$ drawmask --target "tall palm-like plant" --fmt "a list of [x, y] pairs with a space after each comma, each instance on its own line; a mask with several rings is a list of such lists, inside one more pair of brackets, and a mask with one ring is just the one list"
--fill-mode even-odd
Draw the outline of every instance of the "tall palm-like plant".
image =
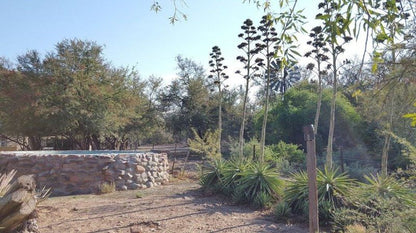
[[261, 151], [260, 160], [263, 161], [264, 159], [264, 152], [265, 142], [266, 130], [268, 111], [270, 88], [270, 84], [272, 69], [271, 63], [274, 58], [276, 54], [278, 37], [277, 38], [277, 33], [270, 15], [265, 15], [267, 16], [263, 16], [258, 29], [261, 33], [262, 37], [262, 43], [258, 43], [257, 47], [264, 56], [265, 60], [261, 59], [258, 60], [258, 65], [265, 67], [265, 81], [266, 85], [265, 89], [266, 91], [265, 95], [264, 112], [262, 128], [261, 133], [261, 140], [260, 138], [261, 146]]
[[259, 63], [254, 60], [259, 51], [259, 48], [255, 46], [255, 42], [260, 39], [260, 35], [257, 34], [256, 28], [253, 24], [252, 20], [246, 19], [241, 27], [241, 29], [244, 31], [237, 36], [244, 40], [237, 47], [242, 50], [244, 54], [243, 56], [238, 56], [236, 59], [244, 64], [244, 69], [243, 74], [240, 70], [236, 71], [237, 74], [241, 74], [246, 81], [245, 83], [245, 87], [243, 103], [242, 118], [239, 136], [239, 156], [241, 157], [243, 156], [244, 138], [246, 115], [248, 98], [248, 94], [250, 86], [250, 81], [256, 76], [259, 69], [257, 65]]
[[[314, 120], [314, 134], [317, 134], [319, 120], [321, 107], [322, 97], [322, 84], [323, 76], [327, 75], [327, 68], [323, 67], [324, 63], [330, 59], [326, 54], [330, 51], [327, 47], [327, 43], [324, 37], [321, 26], [316, 26], [318, 27], [314, 27], [309, 35], [312, 39], [306, 43], [314, 48], [305, 54], [305, 57], [312, 57], [315, 61], [317, 66], [318, 86], [317, 90], [318, 94], [317, 107]], [[315, 66], [314, 62], [307, 65], [307, 70], [313, 70]]]
[[218, 147], [221, 154], [221, 145], [222, 123], [222, 105], [223, 91], [226, 86], [224, 85], [224, 81], [228, 79], [229, 77], [230, 76], [226, 75], [225, 71], [228, 67], [223, 64], [224, 58], [222, 55], [221, 50], [218, 46], [214, 46], [211, 53], [210, 54], [211, 59], [209, 62], [209, 64], [212, 69], [210, 70], [211, 74], [207, 78], [213, 79], [213, 83], [218, 89], [218, 128], [220, 132], [219, 133], [219, 140]]

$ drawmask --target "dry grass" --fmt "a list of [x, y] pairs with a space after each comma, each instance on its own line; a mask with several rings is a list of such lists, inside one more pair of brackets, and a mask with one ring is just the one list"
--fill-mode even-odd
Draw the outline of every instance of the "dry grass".
[[100, 194], [103, 194], [112, 193], [116, 191], [115, 183], [113, 182], [109, 183], [105, 182], [107, 183], [103, 183], [99, 186], [99, 190]]

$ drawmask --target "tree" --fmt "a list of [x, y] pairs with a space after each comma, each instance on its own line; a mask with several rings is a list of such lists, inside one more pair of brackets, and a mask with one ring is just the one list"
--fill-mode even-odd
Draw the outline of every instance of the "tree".
[[237, 36], [241, 38], [245, 41], [240, 43], [237, 47], [242, 50], [243, 50], [244, 56], [238, 56], [237, 59], [244, 64], [245, 72], [243, 75], [240, 70], [236, 71], [236, 73], [241, 74], [246, 81], [245, 86], [243, 100], [242, 118], [239, 135], [239, 156], [242, 157], [243, 156], [244, 140], [244, 135], [246, 120], [247, 108], [248, 96], [250, 85], [250, 81], [256, 76], [259, 69], [257, 65], [260, 61], [260, 60], [255, 61], [254, 59], [259, 52], [259, 48], [255, 46], [255, 42], [260, 39], [260, 35], [257, 35], [257, 31], [255, 26], [253, 26], [252, 20], [246, 19], [241, 27], [241, 29], [244, 31]]
[[[293, 32], [305, 31], [302, 27], [304, 17], [301, 10], [299, 11], [295, 11], [297, 3], [297, 0], [295, 0], [291, 5], [286, 1], [288, 7], [287, 11], [282, 11], [275, 19], [269, 14], [263, 17], [258, 28], [262, 36], [262, 43], [257, 44], [261, 50], [265, 58], [265, 64], [261, 60], [259, 64], [265, 66], [265, 78], [266, 88], [264, 108], [264, 116], [261, 134], [261, 152], [260, 159], [263, 160], [266, 134], [267, 120], [269, 104], [269, 95], [271, 71], [271, 63], [276, 57], [281, 66], [279, 71], [284, 72], [285, 67], [291, 67], [294, 63], [295, 57], [300, 55], [296, 50], [294, 43], [297, 39]], [[274, 27], [274, 23], [279, 24], [281, 28], [280, 33], [278, 35]], [[280, 6], [284, 6], [284, 1], [280, 1]]]
[[[286, 92], [284, 98], [277, 98], [271, 103], [270, 116], [268, 119], [267, 144], [275, 144], [281, 141], [298, 145], [305, 145], [303, 132], [298, 129], [306, 125], [312, 124], [316, 110], [316, 102], [320, 95], [316, 92], [317, 84], [308, 82], [305, 80], [296, 84]], [[363, 127], [363, 121], [359, 113], [351, 104], [346, 97], [340, 93], [337, 99], [337, 103], [336, 115], [337, 119], [336, 126], [339, 130], [335, 132], [334, 138], [337, 138], [337, 144], [346, 148], [352, 148], [361, 142], [361, 130]], [[331, 100], [332, 91], [328, 88], [324, 88], [322, 94], [321, 118], [319, 118], [319, 128], [316, 135], [316, 145], [318, 154], [324, 150], [328, 135]], [[257, 115], [256, 127], [261, 128], [262, 116], [262, 112]]]
[[[314, 27], [309, 35], [313, 39], [306, 43], [314, 48], [305, 54], [305, 57], [309, 57], [313, 55], [313, 59], [314, 59], [317, 65], [318, 86], [317, 90], [318, 96], [316, 111], [314, 122], [314, 133], [317, 134], [319, 123], [320, 112], [321, 108], [322, 96], [322, 82], [323, 76], [327, 75], [327, 71], [325, 67], [323, 67], [324, 62], [328, 61], [329, 57], [325, 54], [329, 52], [329, 49], [326, 47], [327, 43], [324, 37], [321, 26], [316, 26], [318, 27]], [[306, 69], [313, 70], [315, 65], [314, 63], [309, 63]]]
[[185, 140], [192, 136], [191, 128], [195, 128], [196, 132], [200, 135], [204, 135], [207, 130], [213, 128], [213, 118], [211, 115], [211, 110], [214, 104], [212, 102], [211, 104], [209, 86], [204, 82], [206, 81], [203, 67], [197, 64], [192, 60], [179, 56], [176, 58], [179, 71], [178, 74], [178, 78], [172, 81], [171, 83], [161, 95], [161, 103], [162, 107], [166, 113], [166, 122], [167, 126], [171, 131], [176, 141]]
[[[50, 119], [47, 114], [47, 110], [44, 105], [45, 91], [50, 86], [50, 82], [44, 72], [41, 57], [37, 51], [29, 51], [25, 54], [18, 57], [18, 63], [16, 69], [2, 69], [0, 76], [0, 128], [3, 136], [20, 144], [25, 149], [37, 150], [41, 149], [41, 144], [40, 137], [45, 136], [54, 129], [50, 127], [49, 121]], [[23, 139], [23, 137], [28, 137], [28, 144]]]
[[265, 59], [265, 65], [262, 59], [257, 60], [259, 66], [265, 67], [265, 79], [266, 87], [265, 85], [266, 94], [265, 92], [264, 114], [263, 123], [261, 133], [261, 140], [260, 138], [261, 146], [261, 151], [260, 160], [264, 160], [264, 153], [265, 141], [266, 133], [267, 119], [269, 104], [269, 99], [271, 72], [272, 72], [271, 63], [272, 60], [275, 56], [277, 48], [276, 42], [278, 41], [276, 30], [273, 26], [273, 22], [271, 19], [270, 15], [265, 15], [260, 22], [261, 25], [258, 28], [262, 36], [262, 43], [257, 44], [258, 51], [264, 55]]
[[338, 71], [339, 73], [338, 64], [338, 59], [340, 54], [344, 52], [343, 45], [353, 39], [347, 35], [350, 30], [349, 28], [352, 21], [351, 14], [352, 3], [348, 3], [344, 1], [332, 1], [326, 0], [318, 4], [319, 9], [323, 9], [323, 13], [316, 14], [316, 19], [322, 20], [323, 24], [323, 29], [322, 31], [325, 35], [325, 40], [328, 41], [330, 48], [331, 60], [332, 78], [331, 82], [333, 91], [332, 97], [331, 108], [330, 123], [328, 135], [328, 140], [326, 160], [326, 165], [330, 170], [332, 167], [332, 162], [333, 144], [335, 125], [335, 113], [337, 93]]
[[221, 151], [221, 145], [222, 123], [222, 108], [223, 94], [223, 90], [226, 86], [223, 82], [229, 78], [228, 74], [227, 76], [225, 72], [225, 71], [228, 67], [223, 64], [224, 58], [225, 57], [222, 57], [221, 49], [217, 46], [213, 46], [211, 54], [210, 52], [210, 56], [212, 60], [209, 61], [209, 64], [212, 69], [213, 70], [210, 70], [211, 75], [208, 76], [208, 78], [213, 79], [213, 83], [218, 89], [218, 122], [219, 138], [218, 146], [220, 153]]

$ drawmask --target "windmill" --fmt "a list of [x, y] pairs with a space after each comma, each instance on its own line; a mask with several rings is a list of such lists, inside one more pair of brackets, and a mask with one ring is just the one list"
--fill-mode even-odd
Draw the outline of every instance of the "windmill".
[[284, 70], [283, 75], [281, 71], [280, 73], [281, 67], [281, 61], [279, 60], [275, 60], [271, 62], [272, 69], [271, 76], [271, 90], [273, 90], [282, 94], [284, 94], [287, 90], [289, 88], [292, 86], [301, 79], [301, 74], [298, 66], [294, 66], [290, 68], [285, 67]]

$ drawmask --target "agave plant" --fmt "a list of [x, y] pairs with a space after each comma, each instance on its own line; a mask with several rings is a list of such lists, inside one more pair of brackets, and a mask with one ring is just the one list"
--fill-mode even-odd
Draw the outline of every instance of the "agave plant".
[[395, 198], [399, 201], [409, 206], [416, 206], [416, 200], [414, 192], [398, 180], [391, 176], [377, 174], [377, 175], [364, 176], [368, 183], [361, 183], [358, 192], [361, 197], [367, 198], [371, 197], [375, 195], [385, 199]]
[[[332, 209], [342, 206], [343, 200], [354, 185], [356, 180], [351, 179], [344, 173], [338, 173], [338, 169], [325, 169], [322, 171], [318, 169], [317, 176], [318, 202], [320, 213], [320, 220], [324, 221], [328, 221], [331, 216], [330, 213]], [[289, 183], [286, 189], [284, 198], [295, 213], [303, 214], [307, 213], [308, 203], [308, 177], [306, 172], [302, 171], [292, 175], [292, 182]]]
[[245, 172], [249, 165], [250, 160], [249, 160], [245, 158], [237, 157], [227, 161], [227, 162], [223, 171], [222, 175], [223, 188], [223, 192], [228, 195], [233, 193], [240, 182], [239, 181], [242, 176], [242, 173]]
[[[268, 200], [265, 196], [269, 196], [270, 200], [273, 199], [277, 199], [281, 194], [282, 189], [284, 184], [283, 180], [279, 178], [279, 175], [275, 168], [272, 168], [269, 164], [262, 162], [256, 162], [249, 165], [246, 170], [241, 173], [241, 176], [238, 180], [238, 186], [236, 191], [244, 193], [244, 195], [247, 201], [252, 202], [261, 194], [263, 200]], [[260, 200], [258, 197], [256, 201]]]
[[223, 177], [223, 173], [225, 169], [226, 165], [226, 164], [223, 159], [219, 158], [221, 159], [214, 159], [204, 166], [201, 169], [200, 184], [205, 188], [212, 188], [216, 190], [221, 190], [222, 188], [223, 180], [222, 182]]

